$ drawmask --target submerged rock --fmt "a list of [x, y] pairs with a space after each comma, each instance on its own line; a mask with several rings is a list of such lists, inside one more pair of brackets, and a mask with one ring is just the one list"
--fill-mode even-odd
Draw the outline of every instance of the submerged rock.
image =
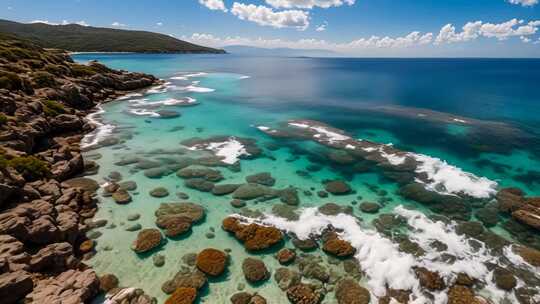
[[296, 304], [317, 304], [321, 302], [323, 298], [322, 294], [320, 292], [316, 291], [314, 287], [310, 285], [301, 283], [295, 286], [289, 288], [286, 293], [288, 298], [291, 303]]
[[199, 290], [204, 287], [207, 283], [207, 278], [205, 274], [197, 269], [191, 270], [187, 269], [183, 269], [176, 274], [172, 280], [165, 282], [162, 286], [162, 291], [167, 294], [171, 294], [177, 289], [182, 287], [193, 288]]
[[271, 276], [263, 261], [259, 259], [250, 258], [246, 258], [242, 264], [242, 270], [246, 280], [252, 283], [256, 283], [267, 280]]
[[376, 203], [370, 202], [362, 202], [359, 207], [361, 211], [365, 213], [374, 214], [378, 212], [381, 206]]
[[104, 292], [107, 292], [113, 289], [118, 287], [119, 281], [117, 277], [113, 274], [105, 274], [99, 278], [100, 286], [100, 290]]
[[301, 281], [301, 275], [299, 272], [283, 267], [281, 267], [276, 270], [274, 274], [274, 279], [278, 285], [280, 289], [285, 291], [286, 290], [293, 286], [294, 286], [298, 285]]
[[341, 280], [336, 284], [336, 288], [335, 293], [338, 304], [370, 304], [370, 293], [367, 289], [362, 287], [354, 279], [346, 278]]
[[232, 193], [238, 189], [241, 185], [239, 184], [221, 184], [219, 185], [215, 185], [212, 190], [212, 194], [219, 196], [226, 195]]
[[237, 188], [233, 193], [233, 198], [237, 199], [246, 200], [250, 200], [259, 198], [264, 196], [268, 196], [277, 197], [277, 191], [270, 188], [262, 185], [249, 183], [250, 184], [244, 184]]
[[138, 233], [137, 239], [133, 242], [132, 246], [132, 250], [133, 250], [137, 253], [144, 253], [150, 251], [155, 248], [161, 245], [162, 241], [162, 236], [159, 230], [155, 229], [144, 229]]
[[166, 188], [162, 187], [157, 187], [150, 191], [149, 193], [152, 197], [161, 198], [165, 197], [169, 195], [169, 191]]
[[227, 265], [228, 258], [227, 254], [219, 250], [211, 248], [202, 250], [197, 256], [196, 263], [197, 268], [206, 274], [212, 276], [219, 276], [224, 272]]
[[331, 254], [338, 257], [342, 257], [342, 258], [351, 256], [357, 251], [350, 243], [339, 238], [337, 234], [333, 233], [329, 233], [325, 240], [323, 244], [323, 250], [327, 253]]
[[132, 200], [131, 196], [126, 189], [119, 189], [117, 190], [112, 195], [112, 197], [117, 204], [127, 204], [131, 202]]
[[247, 176], [245, 180], [249, 183], [253, 183], [262, 185], [270, 187], [274, 186], [274, 185], [276, 181], [271, 175], [269, 172], [264, 172], [256, 174]]
[[296, 255], [295, 251], [287, 248], [282, 248], [284, 249], [279, 250], [277, 254], [276, 253], [276, 258], [279, 262], [282, 265], [286, 265], [291, 263], [295, 261]]
[[436, 272], [429, 271], [427, 268], [419, 267], [415, 269], [416, 276], [418, 277], [421, 286], [429, 290], [434, 291], [442, 290], [446, 288], [445, 282], [441, 276]]
[[325, 190], [330, 193], [336, 195], [345, 195], [351, 193], [352, 190], [349, 185], [345, 182], [341, 180], [333, 180], [335, 181], [330, 181], [325, 183]]
[[243, 242], [246, 249], [253, 251], [257, 251], [269, 248], [281, 242], [283, 237], [283, 236], [280, 230], [274, 227], [266, 227], [255, 224], [243, 225], [237, 218], [231, 217], [223, 219], [222, 228], [226, 231], [233, 233], [237, 239]]
[[193, 288], [190, 288], [182, 287], [177, 289], [176, 289], [172, 295], [165, 301], [165, 304], [193, 304], [195, 301], [197, 297], [197, 290]]

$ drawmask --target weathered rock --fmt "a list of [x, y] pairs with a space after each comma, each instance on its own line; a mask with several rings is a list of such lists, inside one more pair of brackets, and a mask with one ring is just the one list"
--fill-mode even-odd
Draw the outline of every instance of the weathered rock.
[[495, 208], [489, 207], [485, 207], [487, 208], [482, 208], [477, 211], [475, 215], [486, 227], [492, 227], [496, 225], [499, 221], [498, 210]]
[[243, 242], [247, 250], [256, 251], [266, 249], [281, 242], [283, 237], [281, 231], [274, 227], [269, 227], [261, 226], [256, 224], [244, 225], [237, 218], [229, 217], [223, 220], [222, 226], [224, 230], [233, 233], [237, 239]]
[[237, 208], [242, 208], [246, 206], [246, 202], [242, 200], [235, 199], [230, 202], [230, 203], [232, 207]]
[[177, 172], [177, 176], [182, 178], [187, 179], [201, 178], [207, 181], [216, 182], [223, 180], [223, 177], [220, 171], [215, 169], [195, 167], [190, 166], [186, 168], [181, 169]]
[[287, 248], [283, 248], [277, 252], [276, 257], [277, 259], [281, 265], [286, 265], [291, 263], [295, 260], [296, 256], [296, 255], [295, 251]]
[[80, 177], [78, 178], [74, 178], [63, 181], [62, 184], [67, 187], [71, 187], [80, 188], [86, 191], [91, 192], [95, 192], [99, 189], [99, 185], [95, 180], [88, 178], [84, 177]]
[[165, 256], [164, 256], [160, 254], [157, 254], [153, 256], [152, 259], [154, 266], [158, 267], [162, 267], [165, 263]]
[[493, 273], [493, 281], [496, 285], [499, 288], [504, 290], [509, 291], [513, 289], [517, 286], [517, 281], [513, 274], [508, 270], [504, 268], [500, 267], [496, 267]]
[[352, 191], [350, 187], [346, 182], [339, 180], [333, 180], [335, 181], [330, 181], [325, 183], [325, 190], [330, 193], [336, 195], [344, 195], [348, 194]]
[[370, 304], [370, 295], [369, 291], [365, 288], [361, 287], [354, 279], [346, 278], [341, 280], [336, 284], [336, 288], [335, 292], [336, 298], [339, 304]]
[[274, 186], [274, 185], [276, 181], [271, 175], [269, 172], [263, 172], [256, 174], [250, 175], [246, 177], [246, 181], [249, 183], [253, 183], [262, 185], [270, 187]]
[[196, 264], [197, 268], [207, 275], [214, 276], [219, 276], [224, 272], [227, 265], [228, 258], [227, 254], [221, 251], [216, 249], [208, 248], [200, 252], [197, 256]]
[[334, 216], [340, 214], [351, 214], [354, 212], [353, 211], [352, 207], [348, 206], [343, 206], [333, 203], [326, 203], [318, 208], [320, 213], [327, 215]]
[[374, 214], [378, 212], [381, 206], [376, 203], [370, 202], [364, 202], [360, 204], [360, 210], [365, 213]]
[[540, 201], [536, 204], [528, 203], [523, 206], [519, 209], [513, 212], [512, 213], [512, 217], [520, 222], [538, 230], [540, 230]]
[[528, 247], [520, 246], [512, 246], [512, 249], [515, 253], [520, 255], [525, 261], [533, 266], [538, 267], [540, 267], [540, 251]]
[[83, 271], [75, 270], [69, 270], [62, 273], [55, 277], [39, 281], [31, 293], [26, 296], [25, 301], [32, 303], [84, 303], [95, 297], [99, 291], [99, 285], [100, 283], [94, 271], [89, 269]]
[[481, 299], [476, 297], [473, 291], [468, 287], [460, 285], [454, 285], [449, 289], [448, 294], [448, 304], [487, 304], [483, 301]]
[[271, 276], [263, 261], [259, 259], [250, 258], [246, 258], [243, 262], [242, 267], [243, 272], [246, 279], [247, 280], [252, 283], [256, 283], [267, 280]]
[[286, 293], [288, 298], [291, 303], [296, 304], [317, 304], [321, 302], [323, 297], [320, 292], [316, 291], [312, 286], [305, 284], [299, 284], [289, 288]]
[[194, 303], [196, 298], [197, 298], [197, 293], [196, 289], [192, 288], [188, 288], [183, 287], [176, 289], [176, 290], [165, 302], [165, 304], [190, 304]]
[[157, 304], [157, 300], [145, 294], [143, 290], [134, 288], [115, 288], [106, 294], [106, 303], [111, 304]]
[[137, 238], [133, 243], [131, 248], [137, 253], [144, 253], [150, 251], [155, 248], [161, 245], [162, 241], [162, 236], [159, 230], [155, 229], [144, 229], [139, 232]]
[[244, 184], [239, 187], [233, 192], [233, 198], [238, 199], [245, 200], [249, 200], [256, 199], [262, 197], [277, 197], [277, 191], [265, 186], [257, 184]]
[[112, 194], [112, 197], [117, 204], [127, 204], [131, 202], [132, 200], [131, 196], [128, 192], [127, 190], [122, 189], [118, 189], [117, 191]]
[[[177, 289], [182, 287], [193, 288], [199, 290], [204, 287], [207, 283], [207, 278], [204, 273], [197, 269], [191, 270], [185, 269], [187, 270], [182, 270], [177, 273], [172, 280], [165, 282], [162, 287], [162, 291], [167, 294], [171, 294]], [[195, 257], [196, 260], [196, 254]]]
[[301, 281], [301, 275], [299, 272], [286, 268], [282, 267], [277, 269], [274, 274], [274, 279], [278, 285], [280, 289], [284, 291], [290, 288], [290, 287], [298, 285]]
[[318, 248], [318, 244], [315, 240], [311, 239], [301, 240], [297, 238], [293, 238], [292, 241], [293, 245], [297, 248], [303, 251], [310, 251], [315, 249]]
[[72, 246], [68, 243], [57, 243], [48, 245], [40, 250], [34, 255], [32, 257], [29, 264], [31, 269], [36, 272], [50, 271], [55, 272], [60, 271], [66, 268], [69, 268], [74, 266], [76, 262], [73, 254], [73, 250]]
[[127, 191], [135, 191], [137, 188], [137, 186], [136, 182], [132, 181], [125, 181], [118, 184], [118, 186], [122, 189], [126, 190]]
[[118, 287], [119, 281], [117, 277], [113, 274], [105, 274], [99, 278], [100, 288], [101, 291], [106, 292]]
[[182, 216], [190, 218], [193, 223], [198, 222], [204, 218], [204, 208], [199, 205], [192, 203], [186, 202], [181, 203], [162, 203], [156, 211], [155, 214], [159, 222], [159, 218], [170, 216]]
[[240, 184], [221, 184], [219, 185], [215, 185], [212, 189], [212, 194], [219, 196], [226, 195], [232, 193], [237, 190], [239, 186], [240, 188]]
[[300, 204], [300, 200], [299, 198], [297, 189], [293, 187], [291, 187], [278, 191], [279, 195], [281, 201], [286, 204], [292, 206], [296, 206]]
[[208, 181], [202, 178], [193, 178], [185, 180], [184, 185], [188, 188], [197, 190], [203, 192], [211, 192], [214, 187], [215, 186], [213, 182]]
[[169, 195], [169, 191], [166, 188], [162, 187], [159, 187], [152, 189], [149, 193], [152, 197], [161, 198], [165, 197]]
[[342, 258], [351, 256], [357, 251], [350, 243], [339, 238], [337, 234], [331, 232], [330, 235], [326, 237], [326, 239], [323, 244], [323, 250], [327, 253], [331, 254], [338, 257], [342, 257]]
[[2, 299], [2, 303], [11, 304], [17, 303], [29, 293], [33, 290], [33, 282], [30, 274], [24, 271], [18, 271], [16, 272], [9, 272], [0, 274], [0, 299]]
[[421, 267], [419, 267], [415, 269], [416, 276], [418, 277], [421, 286], [428, 289], [432, 291], [442, 290], [445, 289], [446, 285], [445, 285], [444, 281], [437, 272], [433, 272], [428, 270], [428, 269]]

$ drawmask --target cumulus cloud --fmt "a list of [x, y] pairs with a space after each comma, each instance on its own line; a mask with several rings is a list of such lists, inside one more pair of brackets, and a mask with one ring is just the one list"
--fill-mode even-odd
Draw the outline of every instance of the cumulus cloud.
[[306, 49], [315, 49], [328, 50], [346, 53], [352, 53], [368, 49], [393, 49], [408, 48], [416, 46], [427, 45], [431, 43], [433, 39], [433, 33], [428, 33], [413, 32], [403, 37], [384, 37], [372, 36], [368, 38], [362, 38], [343, 43], [335, 43], [324, 40], [312, 39], [289, 40], [256, 38], [255, 39], [236, 36], [222, 37], [218, 37], [211, 34], [199, 33], [195, 33], [188, 37], [184, 36], [182, 38], [191, 42], [216, 47], [224, 47], [232, 45], [242, 45], [267, 48], [283, 48]]
[[527, 6], [533, 6], [537, 4], [538, 4], [539, 1], [537, 0], [508, 0], [509, 3], [518, 5]]
[[531, 42], [531, 39], [524, 36], [520, 36], [520, 40], [524, 43], [528, 43]]
[[323, 8], [336, 7], [341, 6], [345, 4], [349, 5], [353, 5], [355, 2], [355, 0], [266, 0], [266, 2], [273, 7], [278, 8], [294, 8], [311, 9], [314, 7], [319, 7]]
[[226, 8], [224, 3], [223, 0], [199, 0], [199, 2], [200, 4], [205, 6], [211, 10], [220, 10], [224, 12], [227, 12], [227, 8]]
[[156, 25], [159, 26], [163, 26], [163, 23], [161, 22], [157, 22]]
[[125, 27], [128, 25], [115, 21], [117, 22], [113, 22], [111, 25], [115, 27]]
[[251, 21], [263, 26], [270, 26], [276, 28], [295, 28], [299, 30], [306, 30], [309, 26], [309, 12], [298, 10], [292, 10], [276, 11], [266, 6], [250, 4], [246, 4], [235, 2], [231, 10], [232, 14], [243, 20]]
[[533, 21], [526, 23], [522, 20], [512, 19], [506, 22], [496, 24], [492, 23], [485, 23], [481, 21], [469, 22], [463, 26], [461, 32], [456, 32], [456, 28], [452, 24], [448, 24], [442, 27], [435, 41], [436, 44], [463, 42], [474, 40], [480, 37], [495, 38], [499, 40], [505, 40], [511, 37], [520, 36], [526, 37], [527, 36], [533, 35], [537, 32], [540, 25], [540, 21]]
[[322, 23], [324, 24], [319, 25], [316, 29], [317, 32], [320, 32], [325, 31], [328, 25], [328, 22], [326, 21], [324, 22]]
[[63, 20], [61, 23], [51, 22], [47, 20], [34, 20], [29, 23], [41, 23], [51, 25], [60, 25], [77, 24], [83, 26], [90, 26], [87, 22], [83, 21], [83, 20], [75, 22], [71, 22], [66, 20]]

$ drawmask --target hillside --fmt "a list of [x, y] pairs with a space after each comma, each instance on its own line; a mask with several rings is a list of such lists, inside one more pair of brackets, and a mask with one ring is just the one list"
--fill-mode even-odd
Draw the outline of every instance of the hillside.
[[205, 47], [182, 41], [167, 35], [143, 31], [138, 31], [82, 26], [76, 24], [62, 25], [50, 25], [42, 23], [25, 24], [6, 20], [0, 20], [0, 32], [12, 34], [25, 38], [45, 48], [55, 48], [62, 49], [74, 52], [126, 52], [151, 53], [226, 53], [222, 50]]

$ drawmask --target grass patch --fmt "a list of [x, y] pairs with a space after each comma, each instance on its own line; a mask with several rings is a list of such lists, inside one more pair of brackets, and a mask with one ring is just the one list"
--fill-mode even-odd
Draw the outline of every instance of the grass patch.
[[37, 88], [43, 88], [48, 87], [53, 88], [57, 86], [57, 83], [55, 79], [54, 75], [51, 74], [47, 72], [41, 71], [39, 71], [32, 74], [32, 78], [33, 82]]
[[56, 101], [51, 100], [47, 100], [42, 102], [43, 108], [44, 113], [48, 116], [53, 116], [51, 117], [57, 116], [66, 112], [64, 105]]
[[21, 157], [16, 157], [12, 159], [4, 161], [6, 166], [12, 167], [16, 170], [28, 180], [35, 180], [46, 177], [50, 174], [49, 166], [47, 162], [41, 160], [33, 156], [23, 156]]
[[0, 126], [2, 126], [7, 123], [8, 119], [7, 115], [3, 114], [5, 113], [0, 113]]
[[89, 66], [80, 64], [72, 64], [70, 65], [71, 71], [73, 76], [78, 77], [94, 76], [98, 72], [93, 68]]
[[11, 72], [0, 71], [0, 88], [6, 89], [9, 90], [22, 90], [23, 88], [23, 82], [21, 78], [16, 74]]

